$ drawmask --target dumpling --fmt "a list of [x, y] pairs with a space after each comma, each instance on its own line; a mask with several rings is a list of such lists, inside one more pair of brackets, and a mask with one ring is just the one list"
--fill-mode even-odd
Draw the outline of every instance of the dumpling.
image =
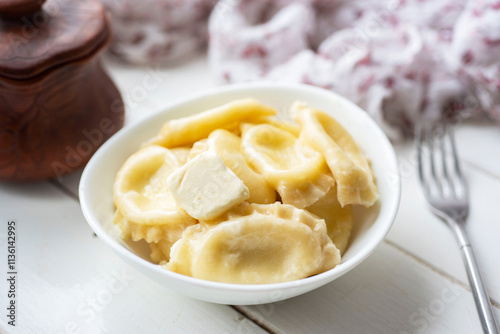
[[281, 129], [289, 132], [295, 136], [299, 136], [300, 132], [300, 126], [297, 124], [286, 120], [282, 120], [275, 117], [269, 117], [266, 119], [266, 123], [267, 123]]
[[328, 235], [340, 252], [343, 255], [348, 245], [354, 223], [353, 218], [352, 206], [349, 205], [342, 207], [337, 198], [337, 191], [334, 185], [325, 196], [310, 206], [306, 208], [306, 210], [325, 220]]
[[248, 163], [264, 176], [268, 184], [272, 185], [278, 192], [283, 203], [292, 205], [298, 208], [305, 208], [324, 196], [334, 183], [333, 179], [330, 175], [323, 156], [309, 147], [301, 144], [294, 135], [289, 132], [268, 124], [262, 124], [246, 129], [242, 141], [242, 148]]
[[294, 118], [302, 127], [300, 138], [302, 141], [324, 155], [326, 161], [337, 184], [337, 189], [339, 202], [343, 206], [350, 204], [360, 204], [368, 207], [374, 204], [378, 199], [378, 191], [368, 160], [347, 131], [336, 121], [326, 113], [308, 107], [300, 103], [296, 103], [291, 107], [294, 111]]
[[193, 159], [200, 154], [201, 154], [209, 150], [208, 142], [208, 138], [205, 138], [194, 143], [189, 153], [188, 157], [188, 161]]
[[166, 240], [161, 240], [157, 243], [153, 242], [149, 243], [151, 260], [155, 263], [160, 264], [165, 264], [169, 261], [171, 248], [174, 243], [170, 241]]
[[191, 148], [187, 147], [176, 147], [178, 148], [174, 148], [170, 149], [170, 153], [171, 151], [176, 157], [179, 163], [184, 164], [187, 162], [191, 153]]
[[208, 139], [208, 147], [219, 155], [227, 166], [241, 179], [250, 192], [250, 197], [247, 201], [251, 203], [267, 204], [275, 202], [276, 198], [276, 191], [269, 185], [267, 183], [264, 177], [249, 167], [240, 148], [241, 144], [241, 139], [236, 135], [226, 130], [216, 130], [211, 133]]
[[183, 209], [178, 206], [168, 190], [166, 183], [167, 177], [183, 164], [183, 160], [187, 157], [187, 152], [174, 151], [158, 146], [153, 145], [141, 149], [128, 158], [119, 171], [114, 184], [114, 202], [123, 219], [116, 218], [115, 222], [121, 227], [125, 235], [129, 235], [134, 241], [144, 239], [148, 242], [157, 242], [163, 239], [174, 241], [178, 239], [185, 228], [196, 223], [195, 219], [189, 216]]
[[222, 217], [214, 221], [204, 222], [186, 229], [181, 238], [171, 249], [171, 259], [165, 267], [172, 271], [197, 278], [228, 283], [257, 284], [291, 281], [320, 273], [335, 267], [340, 261], [340, 253], [328, 236], [324, 220], [316, 218], [308, 212], [285, 204], [275, 203], [266, 205], [254, 204], [242, 204]]
[[297, 123], [293, 122], [283, 119], [281, 119], [275, 116], [269, 116], [271, 117], [266, 116], [259, 119], [253, 120], [250, 124], [250, 122], [241, 122], [238, 135], [244, 136], [247, 130], [248, 130], [254, 126], [261, 124], [268, 124], [274, 126], [278, 128], [286, 131], [292, 134], [297, 137], [299, 136], [300, 132], [300, 127]]
[[170, 148], [187, 145], [191, 145], [197, 141], [208, 137], [211, 132], [217, 129], [224, 129], [231, 130], [238, 129], [241, 122], [256, 120], [262, 117], [274, 115], [278, 112], [273, 108], [264, 105], [253, 99], [243, 99], [241, 100], [236, 100], [215, 108], [187, 117], [171, 120], [165, 123], [157, 136], [150, 141], [149, 144], [155, 144]]

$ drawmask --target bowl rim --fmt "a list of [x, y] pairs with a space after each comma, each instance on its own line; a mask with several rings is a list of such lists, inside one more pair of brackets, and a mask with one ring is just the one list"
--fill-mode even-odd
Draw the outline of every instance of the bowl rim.
[[[387, 136], [380, 127], [367, 112], [346, 98], [337, 93], [321, 88], [309, 85], [293, 83], [279, 83], [267, 81], [257, 81], [250, 83], [241, 83], [207, 89], [170, 102], [131, 124], [121, 129], [110, 138], [96, 151], [87, 164], [82, 174], [79, 185], [79, 196], [81, 209], [86, 220], [92, 229], [103, 242], [122, 258], [128, 258], [142, 267], [152, 270], [161, 275], [170, 276], [165, 278], [182, 280], [184, 284], [216, 290], [225, 291], [229, 289], [238, 290], [242, 292], [265, 292], [290, 289], [323, 281], [328, 277], [331, 281], [353, 269], [368, 257], [384, 239], [392, 226], [399, 208], [401, 196], [401, 179], [396, 154]], [[126, 135], [130, 129], [143, 126], [153, 118], [159, 117], [163, 114], [186, 103], [216, 95], [250, 89], [267, 89], [297, 90], [308, 91], [314, 94], [328, 95], [341, 101], [342, 104], [347, 104], [361, 112], [366, 119], [367, 124], [380, 140], [388, 154], [389, 164], [397, 174], [393, 179], [394, 200], [387, 204], [389, 211], [385, 225], [377, 231], [361, 249], [345, 262], [341, 262], [335, 267], [325, 272], [301, 279], [286, 282], [259, 284], [241, 284], [210, 281], [192, 277], [169, 271], [140, 257], [123, 247], [110, 235], [106, 231], [92, 211], [85, 185], [91, 180], [96, 163], [118, 142]]]

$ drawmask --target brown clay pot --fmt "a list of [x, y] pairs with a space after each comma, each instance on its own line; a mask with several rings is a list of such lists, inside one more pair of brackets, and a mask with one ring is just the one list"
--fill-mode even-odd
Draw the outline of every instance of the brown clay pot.
[[[61, 176], [84, 166], [99, 146], [123, 125], [124, 111], [122, 99], [116, 87], [102, 68], [97, 56], [110, 40], [109, 22], [102, 5], [96, 0], [48, 0], [40, 11], [40, 5], [44, 1], [34, 0], [0, 0], [0, 179], [19, 181], [38, 180]], [[32, 3], [37, 1], [38, 7]]]

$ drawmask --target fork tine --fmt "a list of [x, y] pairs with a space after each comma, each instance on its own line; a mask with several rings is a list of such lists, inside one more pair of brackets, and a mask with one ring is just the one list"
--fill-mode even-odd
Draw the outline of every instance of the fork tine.
[[433, 184], [436, 185], [436, 189], [439, 196], [443, 196], [443, 186], [441, 180], [437, 175], [436, 170], [435, 151], [436, 141], [436, 135], [438, 128], [433, 124], [427, 128], [427, 143], [429, 147], [430, 168], [431, 172], [432, 180]]
[[443, 181], [442, 183], [443, 187], [443, 192], [444, 196], [453, 196], [453, 195], [457, 196], [456, 188], [455, 186], [455, 182], [453, 182], [452, 173], [449, 172], [449, 163], [447, 158], [449, 155], [446, 148], [446, 137], [449, 137], [449, 127], [446, 123], [442, 123], [440, 127], [439, 127], [442, 133], [439, 137], [439, 141], [442, 167]]
[[436, 166], [436, 144], [437, 139], [435, 137], [438, 129], [433, 125], [426, 125], [422, 124], [418, 127], [417, 136], [417, 147], [418, 155], [419, 175], [420, 181], [429, 197], [439, 196], [443, 197], [443, 186], [440, 177], [438, 177]]
[[417, 127], [415, 136], [416, 142], [417, 153], [418, 167], [418, 173], [420, 182], [422, 186], [422, 187], [426, 193], [430, 193], [430, 190], [428, 182], [426, 182], [424, 177], [423, 158], [422, 160], [423, 150], [424, 132], [424, 128], [422, 124], [418, 124]]
[[449, 129], [448, 134], [449, 139], [451, 148], [452, 149], [453, 163], [455, 174], [458, 179], [459, 183], [458, 185], [460, 188], [460, 193], [457, 188], [456, 186], [455, 188], [455, 194], [457, 197], [462, 196], [460, 195], [465, 196], [466, 192], [466, 185], [465, 180], [462, 173], [458, 156], [455, 142], [454, 133], [452, 129]]

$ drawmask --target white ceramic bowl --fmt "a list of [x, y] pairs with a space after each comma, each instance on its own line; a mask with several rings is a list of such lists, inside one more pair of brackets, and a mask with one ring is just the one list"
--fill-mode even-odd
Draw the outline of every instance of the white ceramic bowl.
[[[375, 122], [361, 109], [346, 99], [326, 90], [309, 86], [271, 83], [253, 83], [227, 86], [204, 92], [176, 102], [121, 130], [105, 143], [94, 155], [83, 172], [79, 190], [81, 207], [86, 220], [101, 240], [125, 261], [141, 273], [168, 288], [197, 299], [224, 304], [245, 305], [275, 302], [299, 295], [324, 285], [345, 274], [366, 259], [387, 234], [396, 215], [400, 197], [400, 183], [396, 157], [390, 142]], [[148, 261], [148, 252], [145, 245], [125, 242], [118, 237], [112, 224], [113, 207], [112, 198], [112, 188], [116, 173], [127, 157], [137, 150], [141, 143], [155, 135], [165, 121], [196, 113], [225, 103], [233, 99], [252, 97], [279, 110], [285, 110], [294, 101], [301, 100], [313, 107], [329, 113], [348, 130], [371, 160], [380, 193], [380, 205], [376, 208], [355, 210], [355, 225], [350, 244], [339, 265], [326, 272], [300, 280], [282, 283], [255, 285], [227, 284], [192, 278], [168, 271]]]

